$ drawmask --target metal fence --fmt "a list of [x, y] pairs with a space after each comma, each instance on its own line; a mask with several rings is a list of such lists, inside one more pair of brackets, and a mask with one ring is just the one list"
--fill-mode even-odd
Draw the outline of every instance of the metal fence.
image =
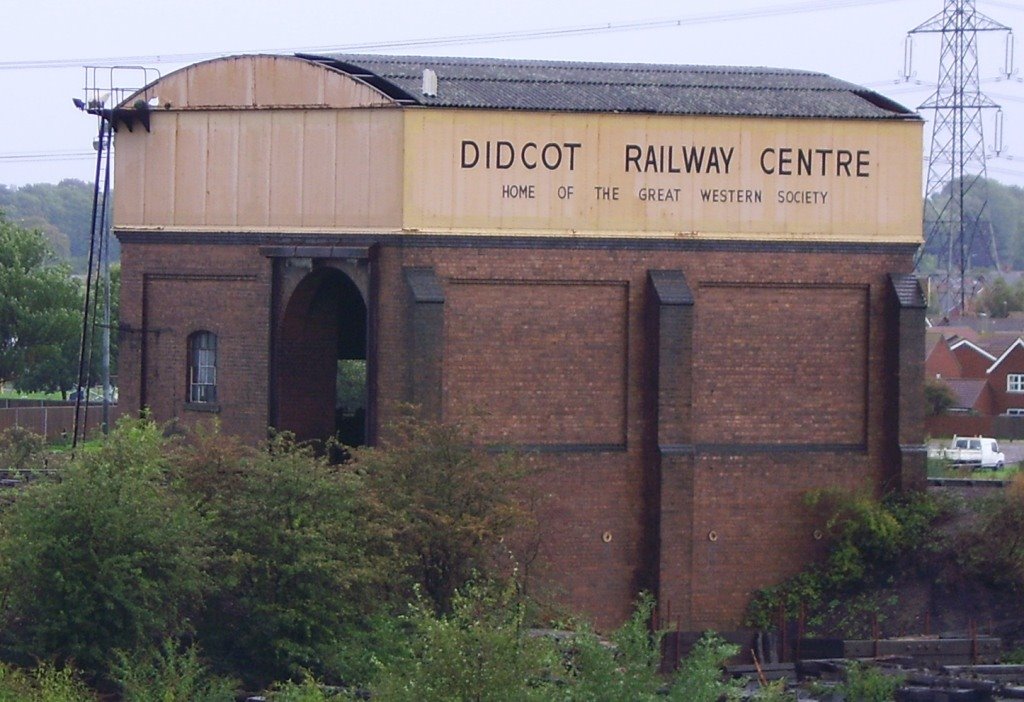
[[[36, 400], [2, 400], [0, 404], [0, 432], [16, 427], [23, 428], [45, 437], [49, 441], [71, 436], [74, 428], [75, 407], [73, 402], [51, 402]], [[80, 408], [86, 435], [101, 429], [102, 411], [100, 406], [91, 404]], [[110, 405], [110, 421], [112, 425], [119, 416], [117, 405]]]

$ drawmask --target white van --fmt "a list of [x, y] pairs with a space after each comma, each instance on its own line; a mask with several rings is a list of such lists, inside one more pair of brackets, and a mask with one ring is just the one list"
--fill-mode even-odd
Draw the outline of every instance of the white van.
[[994, 438], [982, 437], [962, 437], [954, 436], [948, 448], [943, 450], [942, 457], [956, 465], [997, 470], [1002, 469], [1005, 463], [1005, 455], [999, 449], [998, 443]]

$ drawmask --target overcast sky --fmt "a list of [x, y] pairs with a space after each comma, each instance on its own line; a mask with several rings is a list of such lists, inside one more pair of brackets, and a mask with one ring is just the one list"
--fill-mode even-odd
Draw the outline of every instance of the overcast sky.
[[[152, 4], [109, 0], [34, 0], [5, 3], [0, 60], [0, 184], [13, 185], [77, 178], [92, 182], [95, 166], [92, 144], [96, 129], [95, 119], [74, 109], [71, 98], [82, 96], [86, 65], [138, 64], [166, 74], [186, 64], [216, 56], [251, 52], [338, 51], [626, 62], [763, 66], [816, 70], [864, 85], [915, 109], [930, 96], [938, 76], [939, 36], [918, 34], [913, 44], [913, 79], [901, 81], [907, 32], [942, 11], [943, 0], [724, 0], [708, 3], [633, 0], [613, 3], [608, 0], [441, 0], [378, 0], [372, 3], [341, 0], [164, 0]], [[1020, 69], [1010, 80], [1000, 75], [1005, 66], [1004, 32], [979, 35], [980, 71], [983, 91], [1004, 109], [1004, 152], [989, 160], [989, 176], [1006, 183], [1024, 186], [1024, 84]], [[977, 0], [977, 10], [1011, 28], [1024, 29], [1024, 0]], [[992, 143], [994, 111], [986, 111], [986, 142]], [[109, 68], [99, 72], [100, 81], [109, 81]], [[133, 74], [118, 73], [117, 83]], [[533, 37], [544, 30], [564, 30]], [[1024, 45], [1017, 61], [1024, 63]]]

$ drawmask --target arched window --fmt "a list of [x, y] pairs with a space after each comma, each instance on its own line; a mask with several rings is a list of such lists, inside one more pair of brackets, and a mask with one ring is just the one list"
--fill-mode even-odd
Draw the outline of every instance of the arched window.
[[198, 331], [191, 334], [188, 338], [188, 380], [187, 395], [189, 403], [215, 403], [217, 399], [217, 335], [207, 331]]

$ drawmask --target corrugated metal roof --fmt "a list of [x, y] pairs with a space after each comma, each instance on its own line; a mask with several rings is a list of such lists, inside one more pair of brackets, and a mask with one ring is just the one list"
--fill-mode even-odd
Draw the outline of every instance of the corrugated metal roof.
[[[298, 56], [316, 61], [361, 78], [395, 99], [409, 104], [444, 107], [599, 112], [849, 119], [920, 119], [914, 112], [877, 93], [820, 73], [786, 69], [743, 67], [596, 63], [473, 58], [336, 54]], [[435, 71], [438, 85], [436, 96], [422, 94], [423, 69]]]

